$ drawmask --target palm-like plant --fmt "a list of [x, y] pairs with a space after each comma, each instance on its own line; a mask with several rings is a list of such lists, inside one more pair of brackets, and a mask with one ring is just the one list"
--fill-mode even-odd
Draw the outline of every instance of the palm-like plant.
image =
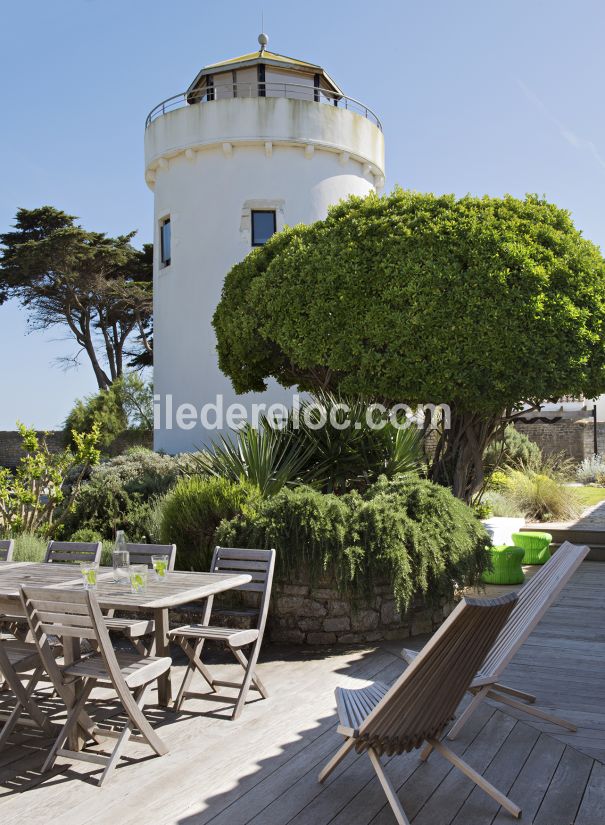
[[296, 484], [308, 463], [311, 455], [311, 447], [303, 440], [296, 440], [294, 431], [276, 427], [263, 416], [257, 429], [247, 424], [230, 437], [220, 436], [219, 442], [212, 445], [209, 450], [200, 452], [193, 457], [193, 469], [202, 474], [226, 478], [235, 482], [245, 480], [257, 487], [263, 497], [274, 495], [283, 487]]

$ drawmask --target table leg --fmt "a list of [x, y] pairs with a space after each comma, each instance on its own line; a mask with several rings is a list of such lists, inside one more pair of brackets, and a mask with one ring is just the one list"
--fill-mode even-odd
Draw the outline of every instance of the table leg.
[[[168, 636], [169, 624], [169, 613], [168, 609], [154, 609], [155, 631], [155, 655], [159, 657], [169, 655], [169, 640]], [[161, 707], [169, 707], [172, 701], [171, 678], [171, 671], [169, 670], [158, 678], [158, 702]]]
[[[66, 665], [70, 664], [79, 659], [81, 654], [79, 638], [71, 637], [65, 637], [62, 638], [64, 661]], [[78, 752], [82, 750], [88, 737], [87, 731], [77, 724], [68, 738], [68, 749]], [[81, 680], [76, 680], [73, 685], [73, 698], [73, 704], [77, 703], [81, 693], [82, 685]]]

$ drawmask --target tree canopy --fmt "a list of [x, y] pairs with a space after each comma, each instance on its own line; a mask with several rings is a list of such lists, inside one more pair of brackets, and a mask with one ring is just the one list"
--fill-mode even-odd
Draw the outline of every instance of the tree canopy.
[[28, 312], [31, 326], [36, 329], [64, 326], [90, 360], [99, 388], [105, 389], [122, 374], [126, 363], [141, 367], [151, 362], [152, 248], [149, 244], [139, 251], [131, 245], [135, 232], [113, 238], [101, 233], [88, 231], [76, 224], [74, 217], [52, 207], [44, 206], [33, 210], [18, 209], [13, 231], [0, 235], [0, 303], [8, 298], [16, 298]]
[[452, 428], [441, 435], [434, 462], [434, 479], [453, 485], [455, 493], [467, 499], [481, 483], [483, 449], [505, 419], [525, 402], [534, 405], [566, 395], [594, 397], [605, 391], [605, 263], [598, 248], [577, 231], [568, 212], [533, 195], [523, 199], [421, 194], [398, 189], [388, 196], [353, 197], [332, 208], [325, 220], [284, 230], [229, 271], [214, 319], [220, 365], [238, 392], [261, 391], [271, 375], [284, 385], [313, 390], [319, 388], [383, 400], [388, 403], [449, 404], [452, 411]]

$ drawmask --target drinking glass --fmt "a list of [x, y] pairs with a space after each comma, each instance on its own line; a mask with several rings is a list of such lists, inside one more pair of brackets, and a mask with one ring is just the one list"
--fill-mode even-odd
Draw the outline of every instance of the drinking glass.
[[123, 584], [128, 584], [129, 580], [129, 551], [122, 549], [115, 549], [112, 554], [113, 566], [113, 579], [116, 583]]
[[155, 574], [156, 581], [161, 581], [167, 577], [168, 569], [168, 555], [151, 555], [152, 566]]
[[140, 594], [145, 592], [147, 587], [148, 567], [144, 564], [135, 564], [129, 566], [129, 573], [131, 589], [132, 593]]
[[80, 563], [80, 569], [83, 577], [84, 589], [87, 590], [92, 590], [96, 589], [97, 581], [97, 571], [98, 565], [93, 562]]

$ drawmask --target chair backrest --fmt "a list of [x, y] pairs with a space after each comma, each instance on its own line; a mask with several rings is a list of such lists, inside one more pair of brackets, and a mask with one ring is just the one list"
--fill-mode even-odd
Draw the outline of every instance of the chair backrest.
[[438, 737], [452, 717], [478, 669], [517, 601], [517, 594], [512, 593], [493, 599], [463, 599], [448, 618], [360, 726], [358, 733], [358, 749], [373, 747], [378, 753], [399, 753], [419, 747], [425, 739]]
[[242, 591], [259, 593], [260, 597], [258, 609], [259, 615], [258, 626], [261, 636], [266, 623], [275, 564], [275, 549], [266, 550], [237, 548], [228, 548], [217, 546], [214, 552], [209, 572], [238, 573], [245, 573], [251, 575], [253, 581], [232, 589]]
[[71, 542], [49, 541], [44, 561], [47, 563], [71, 563], [76, 564], [82, 562], [94, 562], [98, 564], [101, 558], [102, 546], [102, 542]]
[[526, 640], [589, 552], [589, 547], [574, 545], [565, 541], [540, 569], [519, 591], [518, 602], [509, 619], [497, 638], [481, 668], [480, 676], [488, 678], [497, 677], [503, 672], [517, 651]]
[[146, 544], [126, 543], [125, 548], [129, 553], [130, 562], [137, 564], [145, 564], [150, 567], [152, 566], [151, 555], [166, 555], [169, 557], [168, 566], [168, 571], [174, 571], [176, 556], [176, 544], [163, 545], [155, 544]]
[[55, 659], [48, 637], [54, 636], [60, 639], [71, 638], [95, 640], [109, 675], [120, 696], [129, 691], [123, 677], [98, 603], [93, 591], [69, 589], [61, 589], [21, 586], [20, 595], [30, 629], [46, 671], [61, 695], [63, 695], [64, 678]]
[[14, 550], [14, 540], [11, 539], [7, 540], [0, 540], [0, 561], [12, 561]]

